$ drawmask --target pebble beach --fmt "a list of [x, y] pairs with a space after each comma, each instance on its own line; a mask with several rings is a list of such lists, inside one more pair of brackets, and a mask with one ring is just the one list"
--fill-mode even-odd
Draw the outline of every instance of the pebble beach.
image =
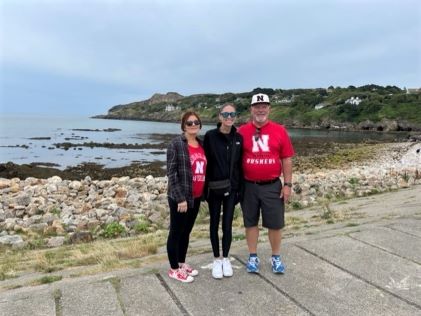
[[[93, 180], [89, 177], [79, 180], [65, 180], [55, 176], [45, 179], [31, 178], [22, 179], [16, 178], [10, 179], [0, 178], [0, 245], [16, 248], [26, 247], [31, 236], [44, 236], [46, 247], [56, 247], [74, 240], [82, 233], [89, 241], [103, 234], [103, 226], [115, 222], [123, 226], [127, 236], [136, 235], [139, 223], [147, 223], [150, 231], [167, 228], [169, 221], [166, 191], [167, 177], [154, 177], [150, 175], [145, 177], [114, 177], [109, 180]], [[335, 200], [369, 195], [404, 188], [421, 183], [421, 146], [419, 142], [384, 143], [375, 158], [350, 164], [347, 168], [335, 169], [322, 169], [314, 172], [306, 171], [293, 173], [293, 194], [290, 204], [294, 208], [303, 208], [319, 203], [323, 200]]]

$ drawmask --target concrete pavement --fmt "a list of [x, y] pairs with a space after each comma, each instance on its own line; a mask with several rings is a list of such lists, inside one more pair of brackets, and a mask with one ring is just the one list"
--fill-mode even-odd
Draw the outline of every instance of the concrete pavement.
[[[421, 315], [421, 185], [409, 189], [353, 200], [359, 212], [367, 215], [344, 222], [306, 230], [296, 236], [284, 238], [282, 255], [287, 267], [286, 275], [273, 275], [269, 264], [270, 250], [267, 242], [260, 242], [258, 252], [262, 263], [260, 275], [245, 272], [244, 264], [247, 257], [247, 250], [244, 241], [234, 244], [231, 253], [235, 276], [219, 280], [212, 279], [210, 270], [212, 258], [211, 252], [190, 257], [189, 263], [197, 267], [200, 273], [192, 284], [183, 284], [168, 278], [166, 273], [168, 266], [166, 262], [148, 267], [148, 271], [128, 270], [86, 277], [67, 279], [47, 285], [21, 288], [0, 292], [0, 315], [152, 315], [360, 315]], [[339, 210], [343, 204], [331, 206]]]

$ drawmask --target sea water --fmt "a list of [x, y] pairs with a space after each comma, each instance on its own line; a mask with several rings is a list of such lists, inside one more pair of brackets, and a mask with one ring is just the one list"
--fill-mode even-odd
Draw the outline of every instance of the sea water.
[[[86, 162], [101, 164], [107, 167], [117, 167], [129, 165], [133, 162], [146, 163], [156, 161], [166, 161], [166, 147], [168, 140], [164, 141], [156, 137], [158, 135], [171, 134], [175, 135], [181, 133], [181, 128], [179, 123], [121, 120], [96, 119], [84, 117], [73, 117], [69, 116], [55, 117], [37, 115], [25, 116], [0, 115], [0, 163], [11, 162], [18, 164], [32, 163], [45, 164], [55, 164], [57, 168], [63, 169], [69, 166], [74, 166]], [[335, 131], [300, 129], [288, 129], [292, 140], [322, 140], [328, 142], [357, 142], [369, 139], [375, 139], [383, 141], [394, 140], [396, 136], [383, 133], [370, 133]], [[92, 142], [96, 143], [133, 144], [155, 144], [164, 143], [162, 149], [121, 149], [101, 147], [72, 147], [67, 150], [55, 146], [54, 144], [68, 142], [75, 144], [79, 144]], [[215, 125], [204, 125], [200, 133], [201, 136], [208, 130], [215, 127]], [[104, 131], [108, 129], [118, 129], [115, 131]]]

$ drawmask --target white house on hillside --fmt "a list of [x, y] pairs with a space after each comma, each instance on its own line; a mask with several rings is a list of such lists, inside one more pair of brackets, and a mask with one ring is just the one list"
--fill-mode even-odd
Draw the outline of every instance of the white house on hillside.
[[178, 106], [174, 106], [173, 104], [169, 104], [167, 105], [166, 106], [165, 111], [168, 112], [174, 111], [179, 109]]
[[347, 104], [357, 105], [358, 106], [362, 101], [358, 96], [356, 97], [352, 97], [345, 101], [346, 105]]
[[281, 100], [279, 96], [273, 96], [272, 99], [273, 103], [282, 104], [288, 104], [292, 102], [293, 100], [294, 102], [294, 96], [290, 97], [291, 98], [287, 97], [283, 97]]
[[420, 93], [421, 92], [421, 88], [417, 89], [418, 88], [407, 88], [406, 90], [406, 94]]
[[318, 110], [323, 108], [328, 104], [320, 103], [315, 106], [315, 110]]
[[287, 104], [292, 102], [292, 99], [284, 98], [280, 100], [279, 99], [278, 103]]

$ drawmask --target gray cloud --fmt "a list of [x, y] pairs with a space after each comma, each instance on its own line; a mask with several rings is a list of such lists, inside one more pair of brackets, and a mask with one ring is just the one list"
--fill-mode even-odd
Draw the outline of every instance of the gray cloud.
[[2, 48], [0, 65], [9, 69], [26, 69], [32, 72], [42, 72], [45, 79], [49, 73], [56, 78], [60, 76], [115, 88], [115, 95], [137, 94], [141, 97], [146, 97], [155, 92], [177, 91], [184, 94], [208, 92], [246, 91], [259, 86], [278, 88], [319, 87], [331, 85], [356, 85], [370, 83], [415, 87], [421, 85], [421, 2], [414, 0], [398, 1], [327, 1], [205, 1], [65, 1], [19, 1], [5, 0], [0, 3]]

